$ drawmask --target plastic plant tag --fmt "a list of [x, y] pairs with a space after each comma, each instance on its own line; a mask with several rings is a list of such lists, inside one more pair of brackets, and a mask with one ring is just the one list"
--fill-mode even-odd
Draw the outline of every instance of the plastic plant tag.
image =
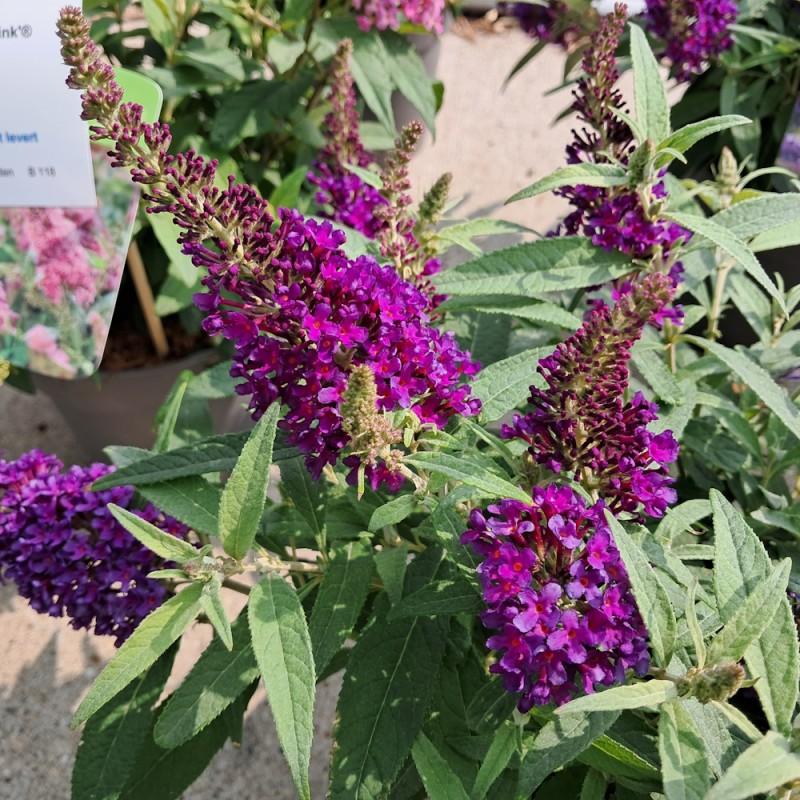
[[32, 3], [21, 3], [17, 0], [0, 0], [0, 72], [4, 77], [2, 113], [0, 117], [0, 206], [61, 207], [87, 207], [96, 203], [90, 150], [85, 124], [80, 118], [80, 96], [65, 85], [68, 69], [61, 61], [59, 40], [55, 32], [55, 24], [64, 0], [38, 0]]
[[[101, 360], [129, 246], [140, 193], [123, 170], [111, 169], [107, 142], [95, 142], [90, 149], [98, 202], [90, 207], [43, 208], [39, 207], [0, 208], [0, 359], [41, 374], [67, 379], [88, 377], [96, 370]], [[127, 99], [142, 106], [145, 121], [157, 120], [162, 100], [161, 90], [152, 80], [121, 68], [115, 72]], [[85, 123], [81, 121], [83, 135], [89, 140]]]

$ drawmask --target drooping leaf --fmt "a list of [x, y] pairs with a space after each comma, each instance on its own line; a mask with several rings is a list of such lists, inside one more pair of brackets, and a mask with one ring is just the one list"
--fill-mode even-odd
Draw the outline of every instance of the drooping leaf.
[[254, 541], [266, 502], [273, 447], [280, 408], [279, 403], [273, 403], [257, 423], [246, 443], [224, 488], [220, 500], [218, 526], [220, 538], [226, 553], [237, 559], [242, 559], [248, 552]]
[[766, 195], [740, 201], [715, 214], [713, 219], [716, 224], [725, 228], [736, 237], [745, 241], [759, 235], [778, 229], [787, 224], [797, 225], [800, 220], [800, 195], [789, 192], [775, 195]]
[[598, 711], [622, 711], [622, 710], [657, 706], [678, 696], [677, 690], [674, 681], [655, 679], [644, 682], [627, 685], [616, 686], [593, 694], [580, 697], [559, 708], [556, 713], [561, 716], [579, 712], [584, 713]]
[[668, 800], [703, 800], [710, 785], [710, 771], [705, 743], [691, 716], [687, 712], [681, 703], [665, 703], [660, 707], [659, 730], [659, 751], [661, 758], [664, 794]]
[[777, 787], [800, 779], [800, 755], [792, 751], [790, 743], [782, 736], [772, 731], [768, 731], [764, 738], [754, 744], [737, 759], [731, 767], [711, 789], [704, 800], [745, 800], [755, 795], [766, 793]]
[[[684, 153], [695, 144], [707, 137], [724, 130], [740, 125], [748, 124], [750, 120], [746, 117], [739, 115], [734, 114], [712, 117], [688, 124], [671, 134], [658, 144], [658, 150], [668, 149]], [[665, 153], [660, 155], [656, 163], [658, 167], [665, 167], [673, 160], [672, 156]]]
[[[589, 713], [574, 712], [557, 717], [547, 723], [536, 735], [532, 743], [527, 749], [521, 762], [518, 790], [518, 796], [529, 797], [553, 771], [573, 760], [584, 751], [614, 723], [619, 716], [619, 711], [612, 710]], [[571, 702], [563, 708], [572, 707]]]
[[221, 592], [222, 577], [218, 572], [213, 578], [204, 584], [202, 593], [200, 597], [200, 606], [220, 639], [229, 651], [233, 649], [233, 642], [230, 622], [223, 604]]
[[636, 121], [646, 138], [656, 143], [661, 142], [670, 135], [670, 114], [665, 85], [657, 62], [643, 31], [638, 25], [630, 24], [631, 53], [633, 68]]
[[530, 502], [530, 496], [506, 480], [488, 472], [483, 468], [462, 459], [443, 453], [425, 451], [416, 453], [412, 458], [406, 458], [405, 463], [421, 469], [441, 474], [453, 480], [457, 480], [469, 486], [473, 486], [485, 492], [489, 496], [516, 499], [525, 502]]
[[166, 702], [155, 726], [154, 735], [156, 744], [165, 749], [175, 748], [191, 740], [203, 730], [239, 697], [259, 676], [259, 671], [252, 648], [246, 613], [242, 613], [232, 626], [233, 648], [229, 651], [220, 639], [215, 638], [202, 653], [186, 678]]
[[373, 569], [371, 554], [367, 547], [358, 540], [337, 546], [332, 550], [309, 622], [309, 631], [317, 674], [321, 674], [352, 631], [364, 603]]
[[118, 522], [142, 544], [156, 554], [167, 560], [181, 564], [198, 558], [198, 550], [191, 544], [164, 531], [128, 510], [110, 502], [108, 509]]
[[498, 419], [512, 409], [517, 407], [527, 399], [532, 385], [542, 386], [544, 382], [536, 370], [540, 359], [552, 352], [551, 348], [542, 347], [525, 351], [491, 365], [482, 370], [473, 384], [473, 394], [482, 401], [482, 419], [488, 422]]
[[614, 187], [624, 185], [630, 180], [625, 170], [621, 167], [612, 164], [594, 163], [587, 162], [562, 167], [531, 185], [517, 192], [506, 201], [506, 205], [566, 186], [582, 185], [600, 187]]
[[404, 541], [397, 547], [385, 547], [380, 551], [375, 553], [375, 566], [390, 600], [393, 605], [399, 602], [402, 596], [404, 581], [408, 560], [408, 548]]
[[496, 730], [488, 751], [482, 762], [470, 795], [471, 800], [483, 800], [490, 788], [494, 783], [509, 763], [517, 748], [517, 739], [518, 729], [517, 725], [509, 721]]
[[149, 614], [139, 625], [97, 677], [75, 713], [72, 723], [74, 727], [84, 722], [113, 697], [127, 686], [143, 672], [151, 667], [182, 634], [199, 612], [199, 598], [203, 587], [196, 583], [188, 586]]
[[71, 794], [72, 800], [116, 800], [134, 766], [138, 752], [145, 741], [151, 726], [151, 712], [162, 691], [170, 672], [174, 656], [174, 652], [164, 655], [140, 677], [136, 679], [117, 696], [115, 702], [108, 704], [91, 718], [84, 729], [73, 767]]
[[674, 646], [677, 626], [676, 618], [666, 591], [657, 574], [649, 564], [644, 553], [615, 518], [608, 512], [607, 517], [615, 542], [627, 570], [635, 599], [645, 625], [650, 635], [651, 645], [657, 661], [665, 668], [669, 660]]
[[370, 531], [377, 531], [387, 526], [394, 525], [405, 519], [418, 508], [419, 504], [417, 499], [412, 495], [407, 494], [396, 497], [376, 509], [371, 516], [368, 527]]

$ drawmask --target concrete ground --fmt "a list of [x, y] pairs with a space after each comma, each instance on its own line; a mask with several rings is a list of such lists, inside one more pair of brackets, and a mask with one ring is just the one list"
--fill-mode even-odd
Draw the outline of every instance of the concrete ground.
[[[437, 142], [426, 141], [413, 164], [412, 177], [419, 190], [427, 189], [443, 171], [453, 172], [453, 196], [465, 196], [458, 216], [488, 215], [510, 219], [544, 232], [556, 221], [563, 208], [560, 200], [545, 196], [503, 208], [503, 200], [561, 164], [570, 125], [551, 123], [570, 101], [567, 91], [546, 97], [546, 92], [561, 82], [564, 56], [551, 47], [503, 90], [504, 79], [530, 42], [520, 31], [470, 32], [459, 27], [443, 36], [437, 74], [446, 86], [445, 103], [438, 118]], [[37, 615], [6, 585], [0, 592], [0, 800], [67, 800], [72, 759], [81, 734], [68, 728], [71, 713], [114, 648], [108, 640], [70, 629], [64, 621]], [[185, 796], [194, 800], [264, 800], [281, 800], [295, 796], [278, 747], [263, 694], [256, 693], [248, 713], [243, 746], [237, 750], [228, 744]], [[28, 396], [4, 387], [0, 391], [0, 448], [9, 458], [36, 447], [58, 454], [66, 463], [82, 463], [84, 454], [51, 402], [44, 395]], [[311, 790], [316, 799], [324, 796], [337, 686], [336, 677], [319, 688]], [[187, 668], [205, 642], [199, 631], [182, 648], [178, 670]]]

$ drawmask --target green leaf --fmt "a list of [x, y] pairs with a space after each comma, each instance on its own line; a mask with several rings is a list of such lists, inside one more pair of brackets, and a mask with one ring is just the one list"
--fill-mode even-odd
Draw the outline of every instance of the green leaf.
[[71, 726], [75, 727], [85, 721], [143, 672], [151, 667], [182, 634], [199, 612], [199, 600], [202, 589], [201, 584], [191, 584], [149, 614], [140, 624], [101, 672], [79, 706], [73, 718]]
[[[714, 134], [739, 125], [749, 124], [750, 120], [746, 117], [736, 114], [712, 117], [688, 124], [668, 136], [658, 144], [658, 150], [670, 149], [683, 153], [703, 139]], [[665, 155], [659, 155], [656, 165], [660, 168], [667, 165], [674, 159]]]
[[161, 749], [150, 735], [139, 755], [130, 778], [119, 798], [123, 800], [177, 800], [183, 793], [200, 775], [240, 721], [252, 694], [253, 686], [240, 696], [233, 705], [190, 741], [174, 749]]
[[583, 783], [579, 800], [605, 800], [608, 783], [602, 773], [594, 769], [589, 769]]
[[529, 502], [530, 496], [506, 480], [488, 472], [483, 468], [457, 457], [442, 453], [434, 452], [418, 452], [411, 458], [406, 458], [404, 463], [425, 470], [441, 474], [449, 478], [480, 489], [491, 497], [509, 498]]
[[473, 394], [482, 401], [482, 419], [487, 423], [498, 419], [527, 400], [532, 385], [542, 386], [544, 382], [537, 370], [539, 360], [552, 352], [552, 348], [542, 347], [525, 351], [493, 364], [485, 368], [480, 372], [473, 385]]
[[[712, 574], [719, 613], [723, 622], [729, 621], [747, 597], [763, 583], [772, 570], [771, 562], [762, 543], [731, 504], [718, 491], [712, 491], [710, 498], [714, 514], [715, 548], [715, 568]], [[790, 732], [800, 681], [800, 664], [796, 627], [788, 599], [784, 598], [770, 625], [756, 642], [746, 652], [745, 659], [751, 674], [758, 677], [755, 687], [771, 727], [786, 733]]]
[[664, 793], [667, 800], [703, 800], [710, 785], [710, 770], [706, 748], [702, 735], [681, 703], [666, 703], [660, 707], [659, 730], [659, 752], [661, 757]]
[[412, 757], [430, 800], [470, 800], [457, 775], [453, 772], [448, 762], [438, 751], [431, 741], [426, 737], [424, 733], [420, 732], [417, 737], [412, 748]]
[[370, 550], [360, 541], [352, 541], [332, 549], [309, 622], [309, 630], [317, 675], [321, 675], [353, 629], [366, 598], [373, 567]]
[[224, 488], [220, 500], [218, 526], [220, 538], [226, 553], [237, 559], [243, 559], [254, 542], [266, 501], [269, 482], [269, 473], [272, 462], [272, 453], [280, 407], [280, 403], [273, 403], [257, 423], [246, 443]]
[[363, 183], [380, 191], [383, 187], [383, 182], [380, 175], [372, 170], [359, 167], [351, 164], [343, 163], [341, 166], [346, 170], [352, 173], [361, 179]]
[[404, 598], [394, 606], [388, 617], [390, 621], [405, 617], [420, 616], [450, 616], [461, 613], [475, 614], [483, 608], [483, 602], [477, 589], [464, 577], [454, 579], [445, 579], [431, 583], [414, 593]]
[[172, 3], [165, 0], [143, 0], [142, 7], [149, 32], [165, 51], [169, 52], [175, 43], [175, 27], [170, 10]]
[[660, 351], [645, 350], [640, 347], [634, 347], [632, 353], [632, 361], [636, 367], [659, 398], [671, 405], [681, 405], [685, 398], [682, 388], [674, 376], [665, 365]]
[[237, 699], [260, 675], [252, 647], [246, 613], [242, 613], [232, 626], [233, 648], [229, 651], [220, 639], [215, 638], [202, 653], [183, 682], [165, 703], [154, 729], [155, 742], [162, 748], [175, 748], [193, 739]]
[[368, 527], [369, 531], [377, 531], [387, 526], [394, 525], [405, 519], [418, 508], [419, 504], [417, 499], [414, 495], [406, 494], [395, 498], [377, 508], [372, 515]]
[[212, 579], [204, 584], [200, 600], [201, 607], [219, 637], [228, 650], [232, 650], [233, 646], [231, 627], [221, 596], [221, 576], [218, 572]]
[[648, 43], [646, 35], [638, 25], [630, 24], [631, 53], [633, 69], [636, 117], [637, 124], [643, 129], [645, 137], [655, 143], [661, 142], [670, 135], [670, 119], [669, 104], [658, 64]]
[[143, 545], [166, 560], [174, 561], [180, 564], [197, 559], [199, 552], [194, 546], [160, 529], [128, 510], [109, 502], [108, 509], [117, 521]]
[[607, 512], [607, 518], [612, 531], [615, 543], [627, 570], [635, 599], [645, 625], [650, 635], [651, 646], [656, 659], [660, 665], [666, 667], [670, 659], [674, 646], [677, 627], [676, 618], [665, 589], [640, 547], [633, 540], [614, 516]]
[[487, 314], [506, 314], [514, 317], [564, 328], [571, 331], [577, 329], [581, 323], [580, 319], [570, 312], [555, 304], [531, 298], [515, 297], [507, 297], [499, 295], [482, 295], [478, 296], [462, 296], [451, 299], [443, 303], [439, 309], [443, 314], [449, 311], [474, 310]]
[[800, 438], [800, 412], [784, 388], [780, 387], [765, 370], [742, 353], [710, 340], [687, 335], [686, 340], [708, 351], [740, 377], [799, 440]]
[[297, 205], [300, 192], [308, 174], [308, 167], [304, 165], [294, 170], [285, 176], [269, 197], [270, 204], [275, 208], [293, 208]]
[[[521, 761], [517, 795], [523, 797], [531, 795], [551, 773], [573, 760], [609, 729], [619, 716], [619, 712], [614, 710], [595, 713], [571, 713], [559, 716], [546, 723], [538, 733]], [[574, 700], [562, 708], [571, 710]]]
[[661, 705], [669, 700], [674, 700], [678, 695], [678, 691], [672, 681], [653, 680], [643, 683], [634, 683], [627, 686], [618, 686], [572, 700], [555, 711], [560, 715], [583, 713], [591, 711], [624, 711], [631, 708], [644, 708]]
[[275, 573], [271, 573], [251, 590], [248, 606], [248, 613], [254, 653], [263, 679], [282, 750], [289, 766], [296, 789], [303, 800], [310, 800], [308, 772], [313, 731], [313, 711], [315, 692], [315, 669], [310, 638], [303, 609], [294, 587]]
[[753, 591], [731, 617], [709, 645], [707, 655], [709, 663], [718, 663], [737, 662], [744, 657], [746, 651], [767, 629], [785, 597], [791, 566], [791, 559], [787, 558]]
[[375, 564], [380, 578], [390, 600], [393, 605], [399, 602], [403, 593], [403, 586], [408, 558], [408, 548], [404, 541], [397, 547], [385, 547], [380, 551], [375, 553]]
[[[385, 599], [377, 605], [375, 621], [359, 637], [351, 653], [337, 707], [337, 725], [333, 736], [337, 742], [331, 769], [329, 796], [337, 799], [374, 800], [383, 796], [408, 756], [424, 721], [433, 683], [440, 668], [444, 651], [446, 626], [440, 620], [418, 617], [387, 623], [383, 618], [389, 604]], [[440, 552], [425, 551], [408, 569], [405, 591], [412, 592], [434, 579], [442, 564]]]
[[491, 218], [479, 218], [444, 226], [436, 232], [436, 239], [441, 242], [446, 242], [459, 245], [474, 255], [480, 255], [482, 251], [472, 240], [479, 237], [496, 235], [522, 233], [530, 233], [531, 229], [510, 221]]
[[394, 85], [420, 114], [427, 130], [435, 137], [436, 132], [435, 127], [436, 102], [429, 72], [420, 55], [409, 38], [392, 31], [384, 31], [380, 37], [388, 57], [384, 65], [388, 72]]
[[725, 228], [717, 223], [714, 218], [709, 219], [695, 214], [677, 213], [673, 212], [665, 216], [683, 227], [705, 238], [725, 252], [743, 267], [753, 279], [763, 287], [778, 303], [782, 310], [786, 311], [784, 300], [782, 295], [747, 245]]
[[482, 762], [470, 795], [470, 800], [483, 800], [490, 788], [509, 763], [517, 748], [516, 742], [518, 730], [518, 726], [512, 722], [508, 722], [496, 730], [488, 751]]
[[800, 779], [800, 755], [792, 751], [789, 740], [770, 730], [764, 737], [746, 750], [706, 795], [705, 800], [745, 800], [755, 795], [766, 793], [777, 787]]
[[630, 260], [621, 253], [606, 251], [591, 244], [588, 239], [581, 237], [544, 238], [533, 243], [524, 243], [490, 253], [443, 272], [436, 276], [437, 290], [450, 296], [490, 294], [527, 297], [549, 291], [565, 291], [605, 282], [631, 271]]
[[759, 235], [775, 231], [788, 224], [796, 225], [800, 220], [800, 195], [790, 192], [776, 195], [767, 195], [740, 201], [717, 213], [713, 218], [714, 223], [723, 227], [736, 237], [744, 241]]
[[494, 730], [507, 719], [516, 705], [517, 697], [506, 690], [501, 679], [495, 678], [485, 683], [481, 687], [473, 696], [466, 709], [467, 721], [470, 728], [480, 733]]
[[167, 400], [160, 410], [158, 416], [161, 420], [158, 426], [158, 434], [152, 450], [159, 453], [169, 449], [180, 411], [184, 395], [191, 379], [181, 376], [173, 387]]
[[170, 672], [175, 652], [162, 657], [140, 677], [119, 693], [114, 703], [110, 703], [92, 717], [84, 729], [72, 772], [71, 796], [73, 800], [116, 800], [135, 764], [136, 757], [150, 730], [152, 708], [160, 696]]
[[313, 481], [301, 457], [283, 462], [280, 467], [281, 487], [283, 494], [287, 497], [311, 530], [320, 548], [324, 549], [326, 538], [327, 488], [325, 481]]
[[613, 187], [626, 185], [629, 179], [625, 169], [616, 165], [587, 162], [563, 167], [511, 196], [505, 203], [506, 205], [566, 186], [572, 186], [581, 185], [599, 187]]
[[190, 476], [154, 484], [149, 484], [136, 488], [139, 494], [166, 514], [173, 516], [197, 532], [217, 537], [217, 522], [221, 490], [200, 476]]

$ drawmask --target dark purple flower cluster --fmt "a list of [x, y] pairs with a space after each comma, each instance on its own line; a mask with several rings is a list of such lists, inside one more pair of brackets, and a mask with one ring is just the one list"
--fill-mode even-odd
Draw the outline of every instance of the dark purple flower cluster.
[[[290, 432], [288, 441], [307, 455], [306, 464], [316, 478], [326, 464], [333, 464], [349, 440], [342, 427], [340, 404], [352, 367], [367, 364], [375, 375], [379, 410], [412, 409], [421, 421], [442, 427], [452, 414], [477, 414], [481, 405], [461, 378], [474, 375], [480, 367], [460, 350], [452, 333], [443, 333], [429, 325], [428, 297], [389, 267], [382, 267], [367, 256], [350, 262], [340, 248], [345, 236], [328, 222], [305, 221], [297, 211], [281, 210], [281, 223], [274, 235], [272, 262], [262, 280], [241, 280], [236, 270], [215, 270], [203, 281], [209, 293], [196, 296], [196, 302], [208, 315], [203, 327], [211, 335], [220, 333], [236, 344], [231, 375], [244, 381], [236, 390], [252, 396], [250, 406], [256, 419], [277, 399], [290, 408], [280, 425]], [[372, 475], [374, 482], [384, 476], [380, 470]]]
[[687, 81], [705, 69], [709, 61], [733, 46], [733, 40], [729, 32], [729, 26], [735, 23], [737, 16], [737, 7], [734, 0], [648, 0], [645, 18], [649, 31], [664, 42], [664, 51], [660, 54], [670, 60], [675, 77], [680, 81]]
[[[117, 522], [106, 506], [112, 502], [127, 509], [134, 493], [133, 487], [118, 487], [103, 491], [91, 491], [92, 483], [112, 471], [111, 467], [97, 463], [85, 468], [76, 466], [65, 471], [64, 466], [55, 456], [34, 450], [13, 461], [0, 460], [0, 579], [13, 580], [19, 592], [37, 612], [70, 617], [73, 628], [93, 628], [95, 633], [114, 635], [118, 646], [130, 635], [141, 620], [165, 600], [166, 588], [158, 581], [146, 577], [151, 572], [164, 567], [166, 562], [144, 547]], [[135, 514], [181, 539], [187, 536], [188, 528], [149, 504]]]
[[[208, 315], [203, 327], [211, 335], [221, 334], [236, 345], [231, 375], [243, 381], [236, 391], [251, 396], [250, 407], [257, 420], [276, 399], [290, 407], [282, 426], [289, 431], [289, 441], [303, 452], [312, 475], [319, 476], [325, 465], [334, 463], [349, 440], [342, 426], [339, 404], [352, 368], [364, 364], [374, 371], [380, 410], [412, 409], [421, 422], [442, 426], [454, 414], [476, 414], [481, 406], [462, 379], [474, 375], [480, 368], [460, 349], [453, 336], [430, 327], [431, 300], [418, 287], [392, 269], [364, 256], [352, 262], [341, 249], [346, 237], [328, 222], [305, 221], [298, 212], [283, 209], [275, 231], [269, 205], [253, 188], [230, 180], [226, 190], [214, 185], [217, 162], [207, 162], [192, 151], [174, 156], [166, 153], [171, 137], [168, 126], [142, 124], [140, 106], [120, 102], [120, 89], [89, 35], [89, 25], [76, 8], [63, 10], [59, 25], [64, 61], [71, 66], [69, 85], [82, 90], [83, 118], [96, 120], [95, 134], [113, 140], [116, 165], [129, 167], [134, 181], [144, 184], [151, 212], [170, 213], [182, 232], [179, 240], [185, 254], [208, 273], [202, 282], [207, 291], [195, 296], [196, 305]], [[383, 476], [374, 466], [370, 479], [379, 482]]]
[[647, 424], [655, 420], [657, 407], [638, 393], [628, 402], [622, 401], [629, 377], [627, 364], [633, 344], [640, 338], [644, 325], [657, 322], [671, 300], [674, 292], [670, 278], [660, 273], [653, 273], [628, 286], [612, 308], [597, 302], [580, 329], [557, 347], [552, 355], [539, 361], [538, 371], [548, 384], [544, 390], [532, 385], [529, 401], [534, 408], [529, 414], [516, 416], [512, 426], [504, 425], [501, 432], [504, 438], [521, 438], [530, 445], [530, 453], [537, 462], [556, 473], [565, 472], [605, 499], [615, 515], [623, 512], [662, 518], [666, 508], [676, 497], [666, 466], [677, 458], [678, 446], [670, 430], [656, 435], [647, 430]]
[[579, 37], [583, 32], [579, 19], [567, 3], [557, 0], [547, 0], [546, 4], [542, 5], [525, 2], [498, 2], [498, 12], [503, 15], [515, 17], [518, 21], [520, 28], [531, 37], [543, 42], [558, 44], [566, 48], [570, 42]]
[[581, 692], [592, 693], [599, 687], [623, 682], [628, 668], [643, 676], [649, 668], [647, 634], [630, 589], [629, 579], [604, 516], [602, 500], [590, 507], [569, 487], [550, 485], [534, 489], [531, 505], [507, 499], [488, 507], [488, 516], [478, 509], [471, 511], [468, 530], [461, 536], [484, 560], [477, 569], [488, 608], [482, 615], [484, 626], [497, 632], [486, 643], [499, 656], [489, 671], [502, 675], [506, 690], [521, 694], [517, 708], [525, 713], [535, 705], [564, 704]]
[[359, 135], [359, 122], [353, 77], [349, 69], [349, 60], [352, 50], [351, 40], [344, 40], [336, 54], [331, 69], [330, 87], [331, 110], [326, 116], [322, 127], [326, 143], [308, 176], [309, 181], [319, 189], [315, 196], [315, 203], [322, 207], [322, 216], [356, 230], [373, 240], [384, 222], [375, 214], [377, 207], [387, 204], [381, 193], [353, 172], [348, 170], [347, 166], [369, 169], [377, 163], [375, 157], [364, 148]]

